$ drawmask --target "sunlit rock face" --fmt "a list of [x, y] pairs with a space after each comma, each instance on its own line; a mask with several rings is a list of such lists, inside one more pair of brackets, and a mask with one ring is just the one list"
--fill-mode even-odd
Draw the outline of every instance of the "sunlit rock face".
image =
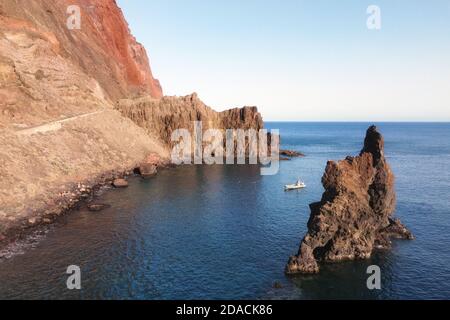
[[390, 238], [413, 239], [412, 235], [399, 221], [392, 218], [396, 206], [395, 179], [394, 175], [384, 156], [384, 139], [375, 126], [368, 128], [363, 149], [358, 157], [348, 157], [344, 160], [337, 162], [332, 161], [328, 162], [322, 181], [325, 191], [320, 202], [311, 204], [311, 214], [308, 224], [308, 232], [301, 243], [298, 255], [291, 258], [286, 268], [287, 274], [300, 273], [319, 273], [319, 262], [334, 262], [370, 258], [375, 249], [389, 248], [391, 244]]
[[178, 129], [187, 129], [192, 132], [194, 131], [194, 122], [198, 121], [202, 123], [202, 130], [215, 129], [223, 130], [228, 129], [242, 129], [246, 130], [251, 129], [258, 131], [264, 127], [263, 118], [256, 107], [248, 107], [230, 109], [222, 112], [218, 112], [205, 104], [196, 93], [190, 95], [181, 97], [164, 97], [160, 99], [156, 99], [149, 97], [143, 97], [136, 99], [124, 99], [119, 102], [116, 107], [124, 116], [131, 119], [138, 125], [146, 129], [153, 136], [159, 137], [160, 140], [170, 146], [172, 145], [171, 138], [173, 132]]
[[92, 187], [137, 168], [143, 176], [150, 177], [156, 175], [157, 167], [168, 163], [171, 153], [171, 135], [174, 130], [183, 128], [192, 129], [193, 121], [202, 121], [205, 128], [262, 128], [262, 117], [253, 106], [219, 113], [205, 105], [196, 94], [184, 97], [164, 97], [159, 82], [153, 77], [145, 49], [131, 34], [122, 12], [114, 0], [0, 0], [0, 176], [2, 180], [0, 187], [0, 245], [3, 240], [19, 234], [30, 224], [34, 227], [45, 221], [45, 223], [69, 210], [79, 199], [79, 186]]
[[[121, 11], [114, 0], [0, 0], [0, 175], [2, 182], [0, 189], [0, 243], [5, 233], [16, 235], [31, 221], [33, 226], [65, 211], [74, 201], [74, 185], [95, 185], [108, 172], [123, 172], [132, 168], [149, 154], [154, 153], [165, 159], [169, 156], [167, 148], [141, 128], [115, 110], [114, 105], [120, 99], [142, 96], [162, 98], [162, 91], [158, 81], [153, 78], [145, 50], [131, 34]], [[77, 13], [70, 6], [79, 8], [79, 28], [74, 28], [73, 20]]]
[[[131, 34], [122, 12], [114, 0], [8, 0], [0, 3], [0, 93], [4, 122], [12, 118], [28, 120], [43, 118], [49, 113], [53, 116], [59, 113], [64, 115], [68, 112], [87, 111], [99, 105], [125, 98], [146, 95], [159, 99], [163, 94], [159, 81], [153, 77], [145, 49]], [[79, 29], [69, 28], [74, 11], [67, 10], [74, 4], [80, 9]], [[24, 114], [23, 105], [27, 107], [27, 115]]]

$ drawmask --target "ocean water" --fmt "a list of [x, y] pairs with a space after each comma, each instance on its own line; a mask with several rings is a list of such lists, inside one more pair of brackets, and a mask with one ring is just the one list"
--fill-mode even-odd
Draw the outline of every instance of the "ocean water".
[[[396, 214], [414, 233], [418, 240], [395, 242], [393, 250], [376, 253], [371, 260], [324, 265], [320, 275], [286, 277], [283, 271], [289, 256], [297, 252], [309, 215], [309, 203], [319, 200], [323, 191], [320, 180], [327, 162], [358, 154], [369, 123], [268, 123], [267, 127], [281, 129], [283, 147], [304, 152], [307, 157], [281, 163], [280, 173], [274, 176], [261, 176], [258, 166], [190, 166], [163, 171], [154, 179], [146, 181], [134, 177], [128, 189], [107, 191], [100, 200], [113, 206], [99, 213], [91, 213], [82, 209], [64, 217], [53, 226], [8, 249], [7, 258], [0, 260], [0, 299], [318, 299], [450, 299], [450, 124], [390, 123], [377, 124], [386, 139], [386, 154], [397, 178], [398, 208]], [[66, 268], [71, 265], [80, 265], [82, 273], [82, 291], [69, 291], [66, 287]], [[380, 266], [382, 273], [382, 290], [367, 290], [367, 267], [374, 264]], [[302, 191], [284, 192], [283, 185], [295, 182], [300, 176], [309, 187]]]

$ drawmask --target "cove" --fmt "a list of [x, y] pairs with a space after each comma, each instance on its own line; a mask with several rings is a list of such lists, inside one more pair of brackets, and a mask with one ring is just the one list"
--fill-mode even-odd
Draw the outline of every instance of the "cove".
[[[386, 138], [386, 153], [395, 174], [398, 199], [396, 215], [411, 228], [417, 241], [395, 243], [392, 251], [379, 253], [370, 260], [326, 265], [322, 267], [320, 275], [287, 277], [284, 273], [287, 258], [298, 250], [300, 236], [305, 234], [310, 211], [309, 204], [318, 200], [324, 191], [320, 181], [328, 159], [340, 159], [361, 149], [361, 138], [370, 124], [313, 124], [277, 123], [268, 125], [281, 129], [283, 147], [301, 151], [307, 156], [280, 163], [280, 173], [273, 176], [261, 176], [259, 166], [186, 166], [162, 171], [153, 179], [131, 178], [129, 189], [113, 189], [103, 194], [98, 200], [111, 206], [103, 211], [94, 214], [83, 208], [66, 215], [39, 237], [16, 245], [10, 258], [0, 261], [0, 298], [5, 299], [163, 299], [219, 299], [224, 300], [247, 299], [412, 299], [419, 298], [442, 299], [450, 289], [450, 252], [446, 249], [450, 244], [450, 222], [448, 218], [450, 191], [447, 184], [450, 179], [449, 172], [443, 169], [450, 160], [450, 126], [442, 124], [378, 124]], [[381, 266], [381, 290], [367, 290], [367, 268], [372, 265]], [[81, 290], [67, 290], [67, 269], [71, 264], [81, 268]], [[285, 193], [283, 186], [299, 176], [306, 181], [309, 188], [298, 192]], [[425, 185], [417, 198], [417, 180]]]

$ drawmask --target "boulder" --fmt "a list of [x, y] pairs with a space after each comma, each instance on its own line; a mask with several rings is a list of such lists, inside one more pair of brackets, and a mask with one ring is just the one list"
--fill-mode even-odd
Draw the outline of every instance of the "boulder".
[[124, 188], [128, 187], [129, 184], [128, 183], [125, 179], [115, 179], [113, 182], [113, 186], [116, 188]]
[[282, 283], [278, 282], [279, 281], [275, 281], [273, 284], [273, 288], [276, 289], [283, 289], [283, 287]]
[[111, 206], [107, 204], [99, 203], [92, 203], [94, 204], [89, 204], [87, 207], [89, 211], [94, 212], [99, 212], [106, 209], [110, 208]]
[[147, 178], [154, 177], [156, 174], [157, 176], [157, 166], [153, 164], [149, 163], [143, 163], [145, 164], [141, 164], [139, 168], [139, 173], [143, 178]]
[[43, 218], [42, 222], [45, 224], [50, 224], [54, 221], [50, 218]]
[[31, 217], [33, 218], [29, 218], [28, 221], [28, 225], [33, 226], [37, 224], [38, 223], [38, 219], [35, 217]]
[[158, 170], [158, 166], [162, 166], [164, 165], [164, 161], [158, 154], [152, 153], [146, 157], [146, 159], [134, 170], [135, 174], [140, 174], [143, 178], [148, 178], [153, 177], [157, 174]]

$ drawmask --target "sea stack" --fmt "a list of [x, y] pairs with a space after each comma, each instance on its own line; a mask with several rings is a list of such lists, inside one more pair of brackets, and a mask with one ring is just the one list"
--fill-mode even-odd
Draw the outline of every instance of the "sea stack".
[[318, 273], [320, 269], [319, 262], [335, 262], [370, 258], [375, 249], [388, 249], [391, 245], [391, 238], [412, 240], [413, 236], [393, 215], [396, 206], [395, 179], [394, 175], [384, 156], [384, 139], [375, 126], [368, 128], [363, 149], [358, 157], [349, 157], [339, 162], [329, 161], [326, 168], [322, 181], [325, 191], [320, 202], [310, 204], [311, 214], [308, 224], [308, 231], [302, 242], [297, 256], [291, 257], [286, 267], [286, 274], [303, 273], [307, 274]]

